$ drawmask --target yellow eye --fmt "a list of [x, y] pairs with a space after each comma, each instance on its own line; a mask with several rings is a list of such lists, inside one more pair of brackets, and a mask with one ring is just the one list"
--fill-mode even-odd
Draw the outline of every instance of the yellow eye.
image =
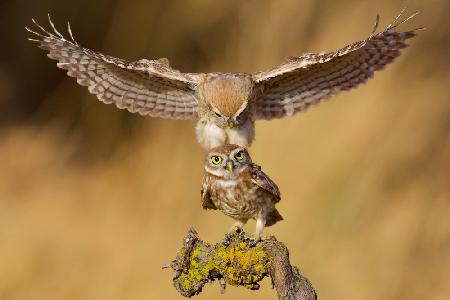
[[244, 153], [243, 151], [239, 151], [239, 152], [235, 154], [235, 158], [240, 161], [244, 159]]
[[211, 157], [211, 162], [215, 165], [217, 165], [221, 163], [222, 161], [222, 157], [215, 155]]

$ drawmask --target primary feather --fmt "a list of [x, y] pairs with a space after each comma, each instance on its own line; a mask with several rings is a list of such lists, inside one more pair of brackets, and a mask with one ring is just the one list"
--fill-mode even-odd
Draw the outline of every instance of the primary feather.
[[156, 117], [180, 119], [197, 119], [197, 100], [195, 96], [195, 87], [198, 83], [195, 79], [170, 67], [167, 59], [153, 60], [141, 60], [132, 62], [102, 54], [80, 46], [73, 38], [69, 25], [68, 29], [70, 41], [57, 31], [49, 16], [49, 22], [54, 32], [49, 31], [33, 21], [41, 32], [37, 32], [27, 28], [29, 32], [35, 35], [38, 39], [29, 39], [37, 42], [40, 48], [48, 51], [48, 57], [58, 61], [57, 66], [66, 70], [69, 76], [77, 78], [77, 83], [88, 87], [90, 93], [96, 95], [99, 100], [107, 104], [114, 103], [117, 107], [141, 114]]
[[373, 76], [375, 72], [383, 69], [387, 65], [391, 63], [401, 54], [400, 49], [407, 47], [406, 40], [413, 37], [420, 28], [403, 32], [397, 31], [398, 25], [412, 18], [415, 14], [399, 22], [400, 14], [393, 23], [380, 33], [374, 34], [378, 25], [379, 17], [377, 17], [373, 32], [367, 39], [353, 43], [335, 51], [318, 53], [308, 53], [298, 57], [291, 57], [276, 68], [266, 71], [254, 73], [253, 77], [257, 86], [261, 86], [264, 90], [256, 102], [256, 114], [258, 119], [269, 119], [290, 116], [341, 92], [350, 90], [364, 83]]

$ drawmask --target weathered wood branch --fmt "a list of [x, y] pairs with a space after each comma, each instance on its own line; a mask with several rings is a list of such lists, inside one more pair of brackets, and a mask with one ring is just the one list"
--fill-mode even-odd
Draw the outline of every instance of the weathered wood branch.
[[226, 284], [244, 287], [255, 290], [259, 288], [259, 282], [265, 277], [270, 276], [273, 286], [276, 290], [280, 300], [317, 300], [316, 292], [307, 278], [301, 275], [297, 267], [291, 265], [289, 261], [289, 253], [287, 247], [272, 236], [256, 244], [242, 230], [238, 230], [231, 234], [226, 236], [224, 241], [214, 244], [210, 244], [201, 240], [194, 229], [190, 229], [183, 241], [183, 246], [178, 252], [175, 260], [166, 266], [174, 270], [173, 283], [178, 292], [184, 296], [189, 297], [199, 294], [205, 284], [218, 279], [222, 290], [225, 291]]

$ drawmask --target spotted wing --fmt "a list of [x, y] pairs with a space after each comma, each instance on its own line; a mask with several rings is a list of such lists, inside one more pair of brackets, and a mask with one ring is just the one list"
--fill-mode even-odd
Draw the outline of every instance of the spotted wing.
[[209, 183], [209, 178], [206, 174], [203, 178], [202, 187], [201, 192], [202, 206], [204, 209], [212, 209], [216, 210], [217, 208], [212, 201], [210, 197], [209, 188], [210, 184]]
[[415, 16], [415, 14], [398, 23], [401, 13], [396, 19], [394, 23], [390, 25], [382, 32], [375, 34], [379, 19], [378, 16], [371, 36], [364, 40], [356, 42], [336, 51], [325, 53], [310, 53], [297, 57], [288, 58], [284, 63], [274, 69], [253, 74], [256, 85], [262, 87], [264, 92], [257, 100], [256, 114], [258, 119], [270, 119], [290, 116], [341, 92], [350, 90], [364, 83], [373, 76], [375, 71], [381, 70], [387, 65], [391, 63], [401, 54], [400, 49], [407, 47], [406, 40], [413, 37], [420, 28], [404, 32], [397, 32], [397, 26]]
[[49, 18], [49, 22], [54, 32], [48, 31], [33, 20], [39, 30], [35, 31], [25, 28], [36, 37], [30, 40], [37, 42], [40, 48], [48, 51], [47, 56], [58, 61], [57, 67], [67, 70], [68, 75], [76, 78], [79, 84], [88, 87], [90, 93], [96, 95], [99, 100], [107, 104], [114, 103], [119, 109], [126, 109], [131, 112], [156, 117], [179, 119], [197, 119], [197, 102], [194, 91], [201, 74], [185, 74], [171, 68], [167, 59], [153, 60], [142, 60], [131, 62], [105, 55], [80, 46], [74, 39], [69, 25], [68, 28], [70, 40], [66, 40], [58, 31]]
[[270, 179], [268, 175], [264, 173], [259, 165], [253, 163], [253, 164], [250, 165], [250, 169], [252, 180], [252, 182], [273, 195], [276, 200], [274, 201], [278, 203], [281, 199], [281, 197], [280, 192], [278, 186]]

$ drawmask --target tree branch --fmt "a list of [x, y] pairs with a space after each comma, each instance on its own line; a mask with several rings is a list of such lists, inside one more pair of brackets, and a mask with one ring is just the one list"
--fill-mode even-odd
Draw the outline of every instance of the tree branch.
[[218, 279], [223, 293], [224, 293], [226, 284], [245, 287], [254, 290], [259, 289], [259, 283], [264, 277], [271, 276], [273, 287], [277, 290], [278, 298], [282, 300], [317, 300], [317, 295], [309, 280], [301, 275], [297, 267], [291, 265], [289, 261], [289, 253], [287, 247], [272, 236], [254, 245], [252, 240], [242, 230], [238, 230], [226, 236], [224, 241], [212, 245], [201, 240], [194, 229], [190, 229], [183, 241], [183, 246], [177, 253], [176, 259], [164, 267], [170, 267], [174, 271], [173, 282], [174, 286], [183, 296], [188, 297], [199, 294], [206, 283]]

